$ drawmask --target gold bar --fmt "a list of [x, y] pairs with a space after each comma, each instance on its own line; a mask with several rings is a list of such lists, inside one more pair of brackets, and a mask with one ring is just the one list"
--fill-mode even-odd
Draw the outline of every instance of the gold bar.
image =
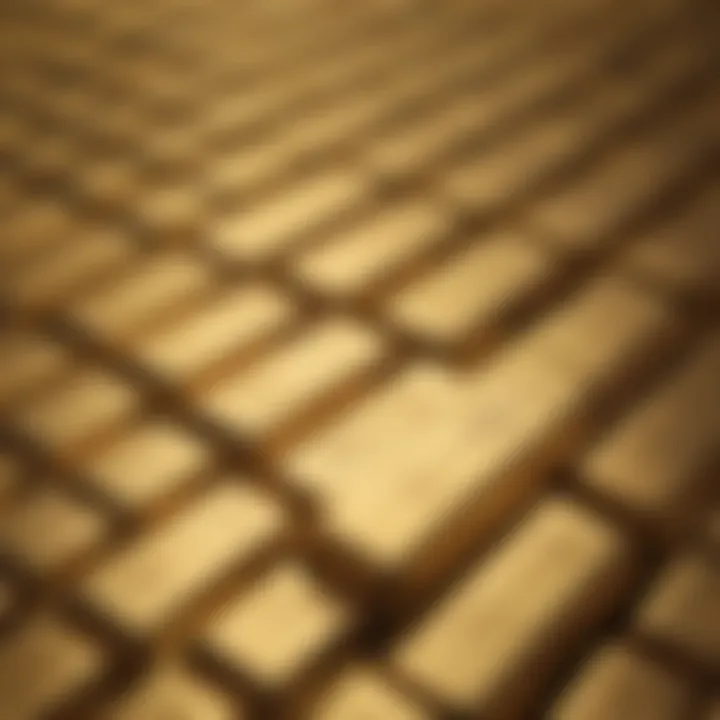
[[70, 366], [72, 356], [69, 349], [33, 331], [17, 330], [5, 333], [2, 340], [3, 348], [0, 357], [0, 407], [10, 406], [17, 398], [27, 394], [59, 374]]
[[257, 285], [246, 285], [224, 293], [214, 301], [210, 301], [186, 318], [158, 331], [152, 336], [140, 342], [137, 349], [139, 360], [165, 382], [185, 382], [231, 353], [271, 335], [294, 316], [294, 310], [286, 296], [266, 287]]
[[64, 301], [71, 294], [121, 268], [135, 256], [137, 249], [129, 239], [120, 234], [98, 230], [95, 234], [87, 233], [82, 237], [63, 243], [61, 247], [24, 267], [17, 273], [8, 278], [5, 292], [14, 303], [31, 308], [43, 307]]
[[635, 626], [640, 633], [713, 672], [720, 668], [720, 571], [712, 561], [701, 556], [688, 554], [674, 558], [664, 569], [637, 612]]
[[42, 617], [33, 619], [17, 632], [4, 640], [0, 647], [0, 677], [4, 678], [0, 686], [0, 706], [5, 717], [15, 720], [35, 720], [72, 697], [100, 677], [105, 668], [105, 658], [99, 647], [88, 638], [74, 632], [55, 619]]
[[202, 410], [216, 422], [227, 428], [260, 439], [274, 433], [289, 420], [371, 370], [384, 356], [381, 338], [357, 323], [337, 318], [332, 318], [320, 322], [241, 373], [215, 385], [201, 403]]
[[83, 556], [98, 545], [107, 536], [108, 524], [101, 514], [87, 505], [76, 500], [63, 491], [47, 483], [34, 488], [32, 492], [17, 499], [13, 504], [0, 527], [0, 553], [24, 564], [37, 573], [46, 573], [61, 569], [69, 563]]
[[367, 198], [368, 184], [363, 177], [353, 172], [337, 170], [326, 170], [307, 178], [284, 191], [279, 191], [252, 209], [221, 221], [211, 241], [214, 248], [229, 260], [262, 261], [293, 249], [305, 236], [361, 204]]
[[541, 251], [514, 233], [501, 231], [488, 237], [478, 238], [469, 248], [456, 253], [404, 288], [388, 301], [388, 313], [398, 326], [416, 336], [444, 344], [461, 342], [471, 335], [475, 339], [486, 334], [497, 326], [507, 312], [544, 286], [555, 276], [551, 259]]
[[295, 264], [295, 273], [308, 285], [330, 296], [349, 297], [371, 291], [374, 285], [396, 272], [420, 254], [438, 244], [449, 228], [449, 217], [434, 203], [418, 201], [405, 201], [399, 204], [392, 205], [375, 214], [363, 223], [332, 238], [318, 247], [300, 255]]
[[360, 720], [364, 718], [376, 718], [384, 720], [428, 720], [431, 716], [389, 683], [382, 673], [373, 668], [354, 665], [342, 672], [338, 678], [327, 687], [326, 691], [309, 715], [308, 720]]
[[153, 668], [139, 683], [134, 684], [128, 693], [121, 697], [104, 718], [104, 720], [156, 720], [175, 717], [202, 720], [242, 720], [245, 716], [228, 697], [180, 665], [167, 665]]
[[668, 137], [664, 137], [661, 128], [655, 130], [654, 135], [645, 134], [631, 144], [617, 147], [588, 168], [582, 175], [573, 178], [572, 183], [538, 201], [527, 213], [529, 227], [540, 232], [552, 243], [571, 252], [585, 252], [595, 250], [614, 239], [622, 226], [649, 208], [662, 191], [688, 171], [697, 158], [677, 150]]
[[630, 546], [621, 533], [595, 514], [564, 500], [549, 500], [540, 504], [488, 559], [459, 582], [440, 603], [395, 649], [392, 661], [399, 671], [449, 706], [488, 717], [520, 717], [543, 679], [547, 677], [566, 648], [582, 638], [612, 609], [626, 585], [631, 565]]
[[69, 453], [91, 439], [130, 417], [140, 407], [140, 396], [136, 388], [98, 367], [87, 366], [77, 369], [71, 376], [41, 396], [20, 405], [12, 420], [14, 426], [49, 449], [64, 454]]
[[536, 183], [544, 179], [580, 150], [583, 137], [582, 128], [570, 112], [559, 112], [529, 126], [469, 158], [465, 158], [447, 172], [439, 181], [441, 191], [445, 197], [475, 212], [488, 212], [496, 210], [516, 196], [520, 196]]
[[208, 445], [178, 424], [171, 421], [149, 420], [141, 424], [109, 446], [81, 461], [81, 469], [90, 483], [108, 495], [118, 506], [131, 511], [143, 511], [159, 499], [180, 488], [209, 465], [211, 453]]
[[276, 503], [263, 493], [229, 480], [215, 487], [190, 507], [144, 535], [139, 536], [83, 581], [81, 591], [84, 598], [96, 611], [110, 620], [120, 629], [133, 637], [144, 636], [157, 630], [196, 595], [238, 563], [249, 560], [259, 549], [276, 536], [283, 525], [283, 515]]
[[169, 253], [150, 258], [130, 270], [112, 284], [78, 300], [69, 310], [70, 319], [94, 336], [116, 341], [164, 310], [198, 295], [212, 286], [212, 276], [209, 268], [197, 260], [174, 253]]
[[612, 500], [638, 516], [663, 523], [691, 516], [692, 505], [698, 500], [700, 475], [711, 460], [720, 442], [720, 339], [713, 338], [697, 351], [682, 367], [642, 404], [631, 411], [590, 454], [583, 466], [584, 485]]
[[720, 252], [716, 239], [717, 228], [720, 223], [720, 182], [715, 181], [710, 183], [672, 218], [660, 227], [655, 227], [627, 250], [622, 264], [631, 272], [655, 281], [671, 290], [694, 293], [708, 291], [715, 294], [717, 279], [720, 275]]
[[281, 690], [304, 675], [313, 663], [345, 636], [350, 626], [351, 616], [348, 608], [338, 600], [325, 592], [305, 569], [296, 563], [289, 561], [278, 566], [262, 577], [245, 593], [240, 595], [219, 611], [216, 618], [203, 635], [203, 645], [214, 658], [226, 668], [259, 684], [263, 687]]
[[691, 716], [694, 687], [655, 660], [642, 656], [621, 642], [614, 642], [603, 646], [585, 663], [548, 715], [548, 720], [649, 720], [683, 720]]

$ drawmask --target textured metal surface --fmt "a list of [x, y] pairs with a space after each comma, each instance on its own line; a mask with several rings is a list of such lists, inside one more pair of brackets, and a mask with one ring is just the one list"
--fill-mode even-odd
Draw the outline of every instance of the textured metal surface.
[[5, 0], [0, 9], [0, 414], [0, 717], [4, 720], [470, 720], [713, 720], [720, 704], [720, 214], [717, 7], [699, 0], [402, 1], [274, 0], [268, 2], [196, 1]]

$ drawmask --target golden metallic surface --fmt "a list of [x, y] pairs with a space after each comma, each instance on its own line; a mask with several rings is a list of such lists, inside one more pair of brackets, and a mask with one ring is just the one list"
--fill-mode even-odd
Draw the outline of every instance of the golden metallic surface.
[[688, 716], [692, 710], [692, 692], [690, 684], [680, 677], [671, 673], [658, 662], [647, 658], [621, 643], [613, 642], [598, 650], [597, 654], [593, 655], [577, 678], [569, 687], [549, 716], [555, 720], [570, 718], [577, 720], [598, 720], [609, 717], [643, 720], [679, 720]]
[[158, 720], [162, 718], [204, 718], [208, 720], [238, 720], [239, 716], [233, 702], [222, 693], [183, 668], [168, 665], [152, 669], [117, 705], [111, 706], [103, 716], [103, 720]]
[[513, 310], [535, 298], [557, 276], [552, 258], [520, 236], [505, 232], [496, 238], [488, 237], [476, 246], [454, 254], [443, 263], [436, 264], [418, 279], [402, 288], [389, 303], [389, 314], [402, 329], [421, 338], [448, 344], [459, 343], [470, 338], [476, 343], [486, 334], [492, 333]]
[[399, 646], [392, 661], [400, 673], [429, 690], [450, 706], [498, 716], [510, 712], [517, 714], [524, 712], [525, 697], [551, 670], [566, 642], [573, 640], [612, 608], [629, 578], [632, 561], [627, 542], [618, 531], [601, 520], [563, 500], [552, 499], [544, 502], [470, 575], [464, 578], [439, 604], [435, 612], [417, 626]]
[[361, 376], [381, 360], [383, 352], [381, 339], [360, 324], [338, 318], [330, 318], [309, 327], [301, 336], [277, 348], [267, 360], [259, 361], [236, 377], [219, 382], [213, 387], [203, 405], [205, 411], [214, 421], [249, 437], [261, 439], [276, 431], [293, 416], [351, 382], [354, 377]]
[[219, 609], [217, 615], [204, 634], [202, 641], [209, 653], [232, 672], [244, 674], [261, 686], [281, 691], [307, 671], [307, 667], [332, 646], [347, 632], [353, 621], [352, 615], [344, 605], [325, 591], [305, 569], [290, 561], [268, 570], [241, 596]]
[[141, 327], [164, 310], [192, 300], [195, 295], [212, 286], [212, 278], [205, 266], [193, 258], [173, 253], [159, 255], [129, 270], [127, 274], [113, 279], [112, 283], [105, 284], [96, 291], [79, 297], [74, 308], [70, 309], [71, 320], [80, 328], [92, 335], [101, 336], [108, 342], [115, 342]]
[[359, 666], [349, 666], [328, 688], [323, 698], [317, 704], [310, 716], [313, 720], [361, 720], [367, 717], [382, 717], [388, 720], [425, 720], [429, 715], [416, 703], [399, 690], [392, 687], [385, 677], [374, 668]]
[[234, 564], [250, 558], [257, 549], [276, 535], [281, 523], [280, 510], [271, 499], [249, 489], [237, 486], [230, 480], [225, 480], [193, 505], [153, 532], [130, 543], [124, 547], [105, 564], [90, 574], [82, 584], [82, 593], [88, 604], [96, 608], [124, 631], [133, 634], [151, 633], [211, 579], [221, 574]]
[[54, 618], [36, 617], [20, 629], [4, 643], [0, 655], [0, 669], [3, 678], [2, 691], [3, 712], [8, 716], [22, 720], [41, 717], [73, 693], [97, 680], [105, 665], [101, 647], [87, 637], [79, 635]]
[[672, 562], [651, 588], [648, 596], [639, 609], [637, 619], [638, 631], [651, 639], [712, 670], [717, 670], [720, 663], [720, 573], [715, 565], [698, 554], [679, 557]]
[[393, 203], [390, 208], [376, 211], [369, 220], [361, 224], [356, 224], [337, 237], [330, 237], [326, 242], [299, 258], [296, 273], [307, 285], [331, 297], [350, 297], [363, 293], [410, 262], [441, 240], [448, 220], [437, 206], [419, 199], [403, 204]]
[[702, 495], [701, 483], [692, 483], [693, 478], [702, 479], [702, 474], [720, 444], [720, 346], [714, 337], [705, 347], [699, 349], [688, 362], [655, 393], [628, 413], [604, 441], [590, 455], [584, 468], [585, 482], [596, 492], [606, 495], [632, 512], [645, 514], [658, 524], [664, 519], [687, 520], [692, 516], [691, 507]]
[[719, 14], [708, 0], [370, 0], [355, 4], [334, 0], [4, 0], [0, 13], [0, 720], [720, 720], [720, 336]]
[[281, 294], [265, 287], [245, 287], [222, 294], [166, 328], [138, 341], [139, 362], [164, 381], [183, 383], [239, 347], [256, 341], [274, 330], [278, 325], [287, 321], [292, 311], [291, 306]]
[[97, 452], [90, 454], [81, 466], [89, 484], [109, 496], [119, 507], [133, 511], [139, 511], [180, 488], [191, 478], [207, 468], [211, 461], [211, 453], [201, 439], [177, 422], [152, 418], [136, 425], [132, 430]]

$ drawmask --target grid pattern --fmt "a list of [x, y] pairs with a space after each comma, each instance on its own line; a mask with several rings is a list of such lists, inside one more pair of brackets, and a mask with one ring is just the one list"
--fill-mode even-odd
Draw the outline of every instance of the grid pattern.
[[557, 720], [718, 720], [720, 714], [720, 351], [720, 214], [717, 7], [701, 0], [522, 1], [324, 0], [128, 0], [5, 0], [0, 11], [0, 169], [2, 348], [0, 371], [0, 716], [9, 720], [442, 720], [551, 718]]

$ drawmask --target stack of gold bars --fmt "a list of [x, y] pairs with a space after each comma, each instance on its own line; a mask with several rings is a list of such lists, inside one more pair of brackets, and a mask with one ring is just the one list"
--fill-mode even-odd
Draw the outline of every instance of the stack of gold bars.
[[543, 0], [3, 0], [0, 15], [0, 720], [716, 720], [720, 717], [720, 126], [720, 10], [713, 0]]

